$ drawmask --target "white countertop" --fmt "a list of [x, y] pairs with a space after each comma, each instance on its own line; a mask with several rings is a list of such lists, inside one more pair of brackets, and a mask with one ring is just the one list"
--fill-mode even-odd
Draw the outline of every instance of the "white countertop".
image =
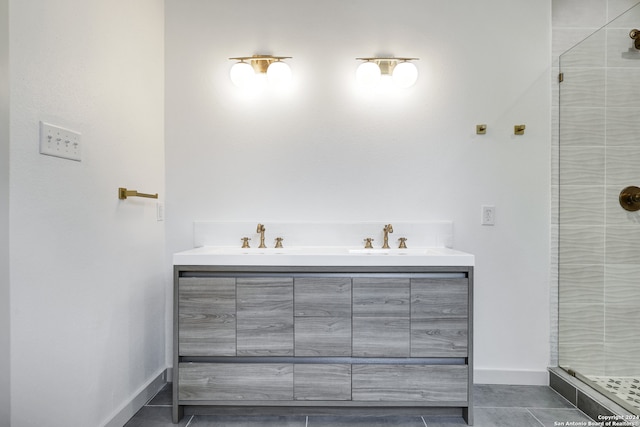
[[205, 246], [173, 254], [173, 265], [263, 266], [351, 266], [356, 267], [383, 266], [440, 266], [444, 267], [463, 266], [474, 266], [475, 260], [474, 255], [445, 247], [397, 249], [366, 249], [351, 247], [330, 246], [306, 247], [298, 247], [279, 249], [272, 248], [262, 249], [257, 248], [243, 249], [237, 247]]

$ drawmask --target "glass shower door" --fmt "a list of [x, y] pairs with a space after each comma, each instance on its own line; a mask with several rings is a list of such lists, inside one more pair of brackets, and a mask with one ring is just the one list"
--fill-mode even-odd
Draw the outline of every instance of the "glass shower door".
[[624, 210], [621, 204], [621, 191], [628, 186], [640, 186], [640, 51], [636, 48], [632, 30], [640, 27], [640, 6], [636, 6], [560, 56], [558, 178], [554, 184], [558, 197], [558, 267], [559, 289], [558, 350], [560, 366], [630, 411], [640, 416], [640, 211]]

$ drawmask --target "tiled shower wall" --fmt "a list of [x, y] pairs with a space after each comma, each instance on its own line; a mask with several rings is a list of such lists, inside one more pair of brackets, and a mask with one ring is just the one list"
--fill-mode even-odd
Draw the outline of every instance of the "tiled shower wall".
[[554, 163], [553, 190], [554, 211], [552, 217], [555, 242], [560, 247], [551, 263], [559, 264], [558, 277], [552, 277], [553, 285], [559, 279], [559, 289], [552, 285], [552, 304], [559, 309], [559, 325], [552, 317], [552, 365], [570, 367], [583, 374], [598, 375], [640, 375], [640, 339], [637, 332], [640, 328], [640, 213], [627, 213], [618, 204], [619, 191], [629, 185], [640, 186], [640, 53], [633, 48], [628, 33], [633, 28], [640, 28], [640, 7], [637, 0], [553, 0], [554, 75], [561, 69], [565, 76], [560, 91], [554, 84], [554, 128], [552, 158]]

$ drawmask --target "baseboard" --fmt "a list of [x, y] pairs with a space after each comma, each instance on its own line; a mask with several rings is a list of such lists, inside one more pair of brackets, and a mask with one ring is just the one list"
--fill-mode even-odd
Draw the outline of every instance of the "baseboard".
[[115, 415], [111, 417], [109, 421], [102, 425], [104, 427], [121, 427], [127, 423], [150, 399], [154, 397], [157, 393], [167, 382], [167, 369], [164, 369], [157, 375], [140, 388], [131, 400], [116, 411]]
[[490, 369], [476, 368], [474, 370], [474, 384], [498, 384], [521, 385], [549, 385], [549, 375], [546, 370], [540, 371], [520, 370]]

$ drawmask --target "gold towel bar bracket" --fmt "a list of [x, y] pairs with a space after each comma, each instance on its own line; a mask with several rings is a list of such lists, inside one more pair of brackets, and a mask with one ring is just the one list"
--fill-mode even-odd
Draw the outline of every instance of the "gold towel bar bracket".
[[134, 190], [128, 190], [125, 188], [120, 187], [118, 190], [118, 198], [121, 200], [125, 200], [129, 197], [138, 197], [158, 199], [158, 194], [153, 194], [139, 193], [138, 191]]

